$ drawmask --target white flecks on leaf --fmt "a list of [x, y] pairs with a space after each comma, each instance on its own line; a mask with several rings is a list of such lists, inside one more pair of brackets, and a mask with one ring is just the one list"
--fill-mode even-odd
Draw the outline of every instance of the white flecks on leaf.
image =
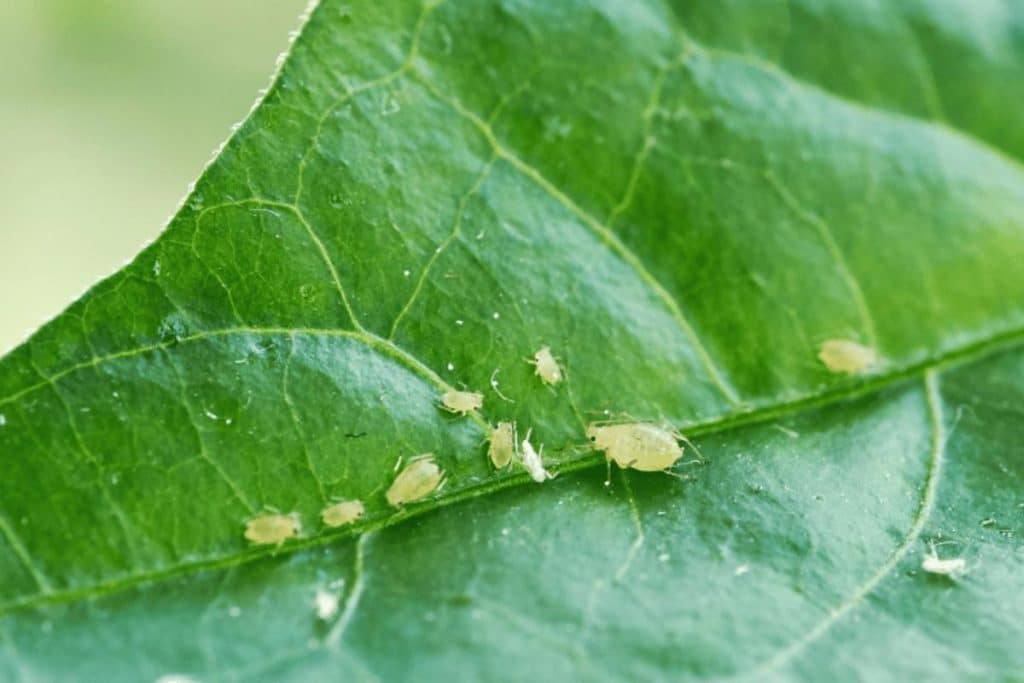
[[852, 375], [861, 374], [870, 370], [878, 364], [878, 356], [876, 350], [851, 340], [834, 339], [823, 342], [818, 355], [819, 360], [833, 373], [844, 373]]
[[397, 476], [385, 495], [389, 504], [396, 507], [408, 502], [416, 501], [425, 497], [439, 488], [444, 483], [444, 473], [433, 459], [433, 455], [428, 453], [413, 459]]
[[301, 530], [301, 523], [297, 513], [285, 514], [273, 513], [256, 517], [248, 521], [244, 534], [245, 538], [256, 544], [279, 544], [298, 535]]
[[483, 394], [476, 392], [472, 392], [453, 390], [448, 390], [442, 396], [442, 403], [445, 409], [453, 413], [464, 415], [468, 413], [481, 408], [483, 404]]
[[322, 510], [321, 517], [324, 524], [330, 527], [338, 527], [349, 524], [357, 520], [363, 516], [365, 512], [364, 504], [358, 500], [349, 500], [335, 503], [328, 506]]

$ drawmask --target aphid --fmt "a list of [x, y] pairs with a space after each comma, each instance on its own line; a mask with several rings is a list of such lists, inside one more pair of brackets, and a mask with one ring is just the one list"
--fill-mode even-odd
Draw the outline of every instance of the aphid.
[[338, 594], [319, 588], [314, 598], [313, 605], [319, 619], [326, 621], [332, 618], [337, 613], [340, 599]]
[[683, 456], [683, 449], [679, 446], [678, 441], [690, 442], [681, 434], [650, 423], [632, 423], [601, 425], [592, 423], [586, 430], [586, 435], [598, 450], [604, 451], [608, 465], [608, 477], [605, 484], [610, 486], [610, 467], [612, 460], [622, 469], [632, 468], [641, 471], [651, 472], [660, 471], [671, 474], [668, 470]]
[[818, 357], [828, 370], [834, 373], [843, 373], [854, 375], [863, 373], [873, 368], [878, 363], [878, 355], [874, 349], [850, 340], [835, 339], [826, 341], [821, 346]]
[[301, 523], [297, 513], [288, 514], [272, 513], [253, 518], [247, 522], [244, 537], [255, 544], [281, 544], [287, 539], [295, 537], [301, 530]]
[[507, 467], [515, 455], [516, 443], [516, 431], [514, 422], [499, 422], [497, 426], [492, 429], [489, 435], [489, 442], [488, 455], [495, 468], [500, 469]]
[[960, 558], [940, 559], [937, 555], [934, 544], [930, 546], [930, 552], [926, 553], [922, 561], [921, 567], [926, 572], [955, 578], [965, 573], [967, 568], [965, 558]]
[[552, 354], [549, 346], [544, 346], [534, 354], [534, 360], [528, 362], [535, 366], [535, 372], [545, 384], [550, 385], [557, 384], [562, 378], [562, 373], [558, 363]]
[[598, 450], [604, 451], [608, 460], [613, 461], [622, 469], [632, 468], [641, 471], [662, 471], [674, 465], [683, 455], [683, 449], [678, 445], [679, 435], [656, 425], [645, 423], [627, 423], [623, 424], [602, 425], [592, 424], [587, 428], [586, 433]]
[[448, 390], [442, 396], [442, 403], [444, 408], [450, 412], [465, 415], [470, 412], [481, 408], [483, 403], [483, 394], [476, 392], [470, 392], [454, 390]]
[[330, 505], [322, 510], [321, 517], [325, 525], [332, 527], [337, 527], [349, 524], [355, 521], [363, 516], [365, 511], [363, 503], [358, 500], [350, 500], [335, 503]]
[[444, 481], [444, 473], [434, 461], [433, 454], [427, 453], [411, 461], [397, 476], [385, 495], [389, 504], [396, 507], [425, 497], [440, 487]]
[[521, 443], [521, 460], [524, 467], [535, 482], [542, 483], [548, 479], [552, 479], [555, 477], [543, 467], [542, 455], [543, 451], [543, 444], [538, 454], [529, 442], [532, 429], [527, 432], [526, 438]]

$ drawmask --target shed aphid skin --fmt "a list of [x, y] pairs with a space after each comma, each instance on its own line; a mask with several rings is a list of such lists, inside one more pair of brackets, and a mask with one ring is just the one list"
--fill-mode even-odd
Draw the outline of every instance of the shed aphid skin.
[[444, 408], [450, 412], [461, 415], [465, 415], [482, 407], [484, 398], [481, 393], [455, 390], [448, 390], [442, 396], [442, 404]]
[[845, 373], [851, 375], [861, 374], [870, 370], [878, 364], [878, 355], [875, 349], [851, 340], [834, 339], [825, 341], [821, 346], [818, 357], [828, 370], [834, 373]]
[[489, 441], [488, 456], [496, 469], [503, 469], [509, 465], [516, 452], [516, 428], [514, 422], [499, 422], [497, 426], [492, 429], [488, 437]]
[[339, 607], [340, 597], [338, 594], [319, 587], [314, 598], [313, 605], [319, 619], [325, 621], [330, 620], [337, 612]]
[[321, 513], [321, 518], [324, 524], [330, 527], [339, 527], [352, 523], [362, 517], [365, 512], [364, 504], [358, 500], [349, 500], [334, 503], [323, 509]]
[[543, 346], [534, 355], [534, 359], [527, 362], [535, 366], [535, 373], [546, 385], [553, 386], [562, 380], [562, 372], [558, 363], [552, 354], [549, 346]]
[[397, 476], [385, 495], [389, 504], [398, 507], [406, 503], [422, 499], [438, 489], [444, 482], [444, 473], [436, 463], [433, 454], [427, 453], [412, 460]]
[[258, 545], [275, 544], [281, 544], [286, 540], [297, 536], [301, 530], [301, 523], [297, 513], [286, 514], [272, 513], [256, 517], [248, 521], [244, 535], [246, 539]]
[[966, 560], [961, 557], [956, 558], [940, 559], [936, 552], [934, 544], [931, 544], [929, 552], [924, 555], [921, 566], [924, 571], [928, 573], [956, 578], [966, 573], [967, 569]]
[[608, 465], [609, 475], [605, 483], [610, 486], [610, 465], [613, 460], [621, 469], [634, 469], [639, 471], [672, 473], [667, 471], [683, 457], [683, 448], [679, 445], [679, 441], [689, 442], [684, 436], [678, 433], [650, 423], [597, 424], [593, 423], [587, 427], [586, 434], [598, 450], [604, 451]]
[[523, 466], [527, 471], [535, 482], [542, 483], [549, 479], [553, 479], [555, 475], [553, 475], [544, 468], [542, 459], [543, 445], [540, 448], [540, 452], [535, 451], [529, 441], [532, 429], [527, 432], [525, 439], [521, 442], [521, 461]]

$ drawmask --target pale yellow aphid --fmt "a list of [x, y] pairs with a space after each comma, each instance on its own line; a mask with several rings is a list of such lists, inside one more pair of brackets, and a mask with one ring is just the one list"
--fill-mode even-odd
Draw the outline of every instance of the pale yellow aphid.
[[397, 476], [385, 495], [389, 504], [396, 506], [421, 499], [438, 489], [444, 483], [444, 473], [434, 461], [433, 454], [428, 453], [412, 460]]
[[301, 529], [301, 523], [297, 514], [293, 513], [287, 515], [278, 513], [260, 515], [248, 521], [244, 534], [245, 538], [256, 544], [282, 544], [285, 540], [297, 536]]
[[442, 404], [445, 409], [453, 413], [464, 415], [472, 411], [480, 409], [483, 403], [483, 394], [476, 392], [472, 392], [453, 390], [448, 390], [442, 396]]
[[362, 502], [358, 500], [350, 500], [334, 503], [323, 509], [321, 513], [321, 517], [324, 524], [330, 527], [338, 527], [349, 524], [357, 520], [363, 516], [366, 511]]
[[834, 339], [825, 341], [821, 346], [818, 357], [828, 370], [834, 373], [843, 373], [854, 375], [863, 373], [873, 368], [878, 363], [878, 355], [874, 349], [850, 340]]
[[539, 453], [535, 451], [529, 441], [532, 430], [528, 430], [526, 437], [521, 443], [521, 461], [523, 466], [527, 471], [535, 482], [542, 483], [548, 479], [555, 477], [543, 467], [542, 455], [543, 451], [543, 445], [541, 445]]
[[966, 561], [963, 557], [959, 558], [940, 559], [937, 555], [934, 545], [932, 545], [929, 553], [926, 553], [922, 561], [921, 567], [926, 572], [955, 578], [965, 573], [967, 568]]
[[535, 366], [535, 372], [546, 385], [554, 385], [561, 381], [562, 377], [562, 372], [558, 363], [552, 354], [549, 346], [544, 346], [534, 354], [534, 360], [528, 361]]
[[500, 469], [507, 467], [514, 457], [516, 449], [516, 433], [515, 422], [499, 422], [497, 426], [492, 429], [489, 435], [489, 442], [488, 455], [495, 468]]
[[591, 424], [587, 429], [586, 434], [598, 450], [604, 451], [607, 459], [614, 462], [622, 469], [632, 468], [641, 471], [663, 471], [674, 465], [683, 456], [683, 449], [678, 445], [681, 435], [653, 424], [645, 423], [625, 423], [605, 425]]

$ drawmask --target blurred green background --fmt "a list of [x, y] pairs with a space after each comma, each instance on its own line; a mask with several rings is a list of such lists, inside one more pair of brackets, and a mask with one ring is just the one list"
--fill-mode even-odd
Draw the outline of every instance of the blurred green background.
[[231, 125], [243, 119], [261, 88], [267, 85], [278, 54], [287, 48], [289, 31], [297, 27], [305, 0], [0, 0], [0, 355], [61, 310], [95, 281], [113, 272], [158, 233], [218, 145], [228, 137]]

